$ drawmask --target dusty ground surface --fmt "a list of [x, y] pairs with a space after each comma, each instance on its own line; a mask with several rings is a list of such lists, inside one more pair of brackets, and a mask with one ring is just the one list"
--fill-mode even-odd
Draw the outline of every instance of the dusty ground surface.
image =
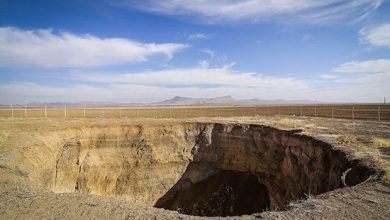
[[188, 219], [197, 217], [178, 214], [177, 212], [154, 208], [118, 197], [100, 196], [83, 193], [54, 193], [31, 180], [32, 173], [27, 172], [21, 165], [26, 156], [24, 152], [33, 150], [38, 153], [30, 157], [39, 155], [39, 142], [34, 143], [34, 137], [38, 137], [50, 132], [58, 130], [103, 125], [152, 124], [164, 124], [188, 122], [210, 122], [233, 123], [263, 124], [286, 130], [297, 129], [302, 129], [302, 133], [309, 135], [332, 144], [335, 148], [342, 149], [352, 158], [363, 159], [365, 163], [385, 171], [384, 177], [378, 180], [372, 179], [353, 187], [342, 188], [316, 196], [307, 195], [307, 200], [291, 202], [286, 211], [274, 211], [231, 218], [252, 219], [256, 218], [275, 219], [295, 219], [299, 218], [318, 219], [388, 219], [390, 212], [390, 157], [390, 122], [373, 122], [301, 117], [237, 117], [235, 118], [201, 118], [186, 120], [144, 120], [74, 119], [70, 120], [34, 119], [1, 119], [0, 124], [0, 218], [5, 219], [163, 219]]

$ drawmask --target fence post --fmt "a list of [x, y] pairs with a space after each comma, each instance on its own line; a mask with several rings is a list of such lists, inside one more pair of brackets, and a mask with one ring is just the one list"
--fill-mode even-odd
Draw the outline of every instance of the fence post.
[[85, 119], [86, 115], [86, 110], [84, 105], [83, 107], [83, 116]]
[[65, 105], [64, 110], [64, 117], [67, 118], [67, 107]]
[[47, 118], [47, 106], [45, 106], [45, 118]]
[[170, 111], [169, 110], [170, 114], [170, 118], [172, 118], [172, 105], [170, 103], [170, 107], [169, 109]]
[[380, 111], [380, 107], [378, 107], [378, 121], [382, 120], [381, 119]]
[[352, 108], [352, 119], [353, 121], [355, 117], [354, 114], [354, 105]]
[[25, 106], [25, 112], [24, 110], [25, 116], [26, 119], [27, 117], [27, 106]]
[[11, 117], [14, 118], [14, 109], [12, 104], [11, 107]]

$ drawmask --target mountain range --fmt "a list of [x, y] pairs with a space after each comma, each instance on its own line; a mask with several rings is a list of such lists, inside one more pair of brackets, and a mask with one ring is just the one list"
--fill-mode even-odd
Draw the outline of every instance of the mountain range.
[[273, 100], [251, 99], [244, 99], [238, 100], [234, 99], [230, 96], [224, 96], [212, 98], [194, 98], [186, 97], [176, 96], [171, 99], [165, 100], [161, 102], [152, 103], [158, 105], [245, 105], [268, 104], [313, 104], [317, 102], [310, 100], [288, 100], [278, 99]]
[[[103, 106], [107, 107], [122, 106], [131, 106], [154, 105], [185, 105], [189, 106], [204, 105], [250, 105], [273, 104], [314, 104], [318, 102], [310, 100], [289, 100], [277, 99], [273, 100], [253, 99], [235, 99], [230, 96], [223, 96], [212, 98], [193, 98], [187, 97], [175, 96], [173, 98], [158, 102], [152, 103], [132, 103], [104, 102], [33, 102], [26, 105], [22, 104], [14, 105], [14, 107], [22, 107], [26, 106], [33, 107], [37, 106], [42, 107], [42, 106], [53, 107], [61, 107], [65, 106], [72, 107], [99, 107]], [[0, 107], [10, 107], [10, 105], [1, 105], [0, 103]]]

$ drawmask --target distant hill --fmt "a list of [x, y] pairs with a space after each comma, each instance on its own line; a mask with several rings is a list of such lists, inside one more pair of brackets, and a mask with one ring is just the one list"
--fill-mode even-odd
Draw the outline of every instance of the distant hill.
[[[234, 99], [230, 96], [224, 96], [212, 98], [193, 98], [187, 97], [175, 96], [173, 98], [159, 102], [153, 103], [129, 103], [107, 102], [34, 102], [26, 104], [29, 107], [41, 107], [45, 106], [50, 107], [65, 107], [63, 106], [72, 107], [98, 107], [105, 106], [103, 107], [126, 106], [131, 106], [154, 105], [187, 105], [191, 106], [202, 105], [247, 105], [282, 104], [314, 104], [318, 102], [307, 100], [289, 100], [277, 99], [273, 100], [251, 99], [246, 99], [238, 100]], [[0, 108], [9, 108], [11, 105], [4, 105], [0, 104]], [[24, 104], [21, 104], [12, 106], [16, 107], [22, 107], [27, 106]]]
[[165, 100], [161, 102], [154, 103], [152, 104], [161, 105], [245, 105], [268, 104], [311, 104], [316, 103], [315, 101], [307, 100], [285, 100], [281, 99], [271, 100], [251, 99], [243, 100], [236, 100], [234, 99], [230, 96], [224, 96], [212, 98], [193, 98], [176, 96], [171, 99]]
[[166, 100], [161, 102], [154, 103], [154, 104], [161, 105], [214, 105], [231, 104], [235, 102], [235, 100], [230, 96], [225, 96], [213, 98], [193, 98], [176, 96], [171, 99]]

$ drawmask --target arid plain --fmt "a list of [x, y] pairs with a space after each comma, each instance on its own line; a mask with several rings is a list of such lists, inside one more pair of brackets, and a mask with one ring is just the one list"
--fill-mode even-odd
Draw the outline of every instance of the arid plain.
[[244, 117], [211, 117], [172, 119], [124, 118], [65, 119], [37, 118], [1, 118], [0, 151], [1, 193], [0, 216], [5, 219], [80, 219], [103, 218], [126, 219], [179, 219], [206, 216], [252, 219], [261, 217], [268, 219], [322, 218], [333, 219], [348, 219], [352, 218], [385, 219], [389, 215], [390, 187], [390, 122], [369, 121], [298, 116], [248, 116]]

